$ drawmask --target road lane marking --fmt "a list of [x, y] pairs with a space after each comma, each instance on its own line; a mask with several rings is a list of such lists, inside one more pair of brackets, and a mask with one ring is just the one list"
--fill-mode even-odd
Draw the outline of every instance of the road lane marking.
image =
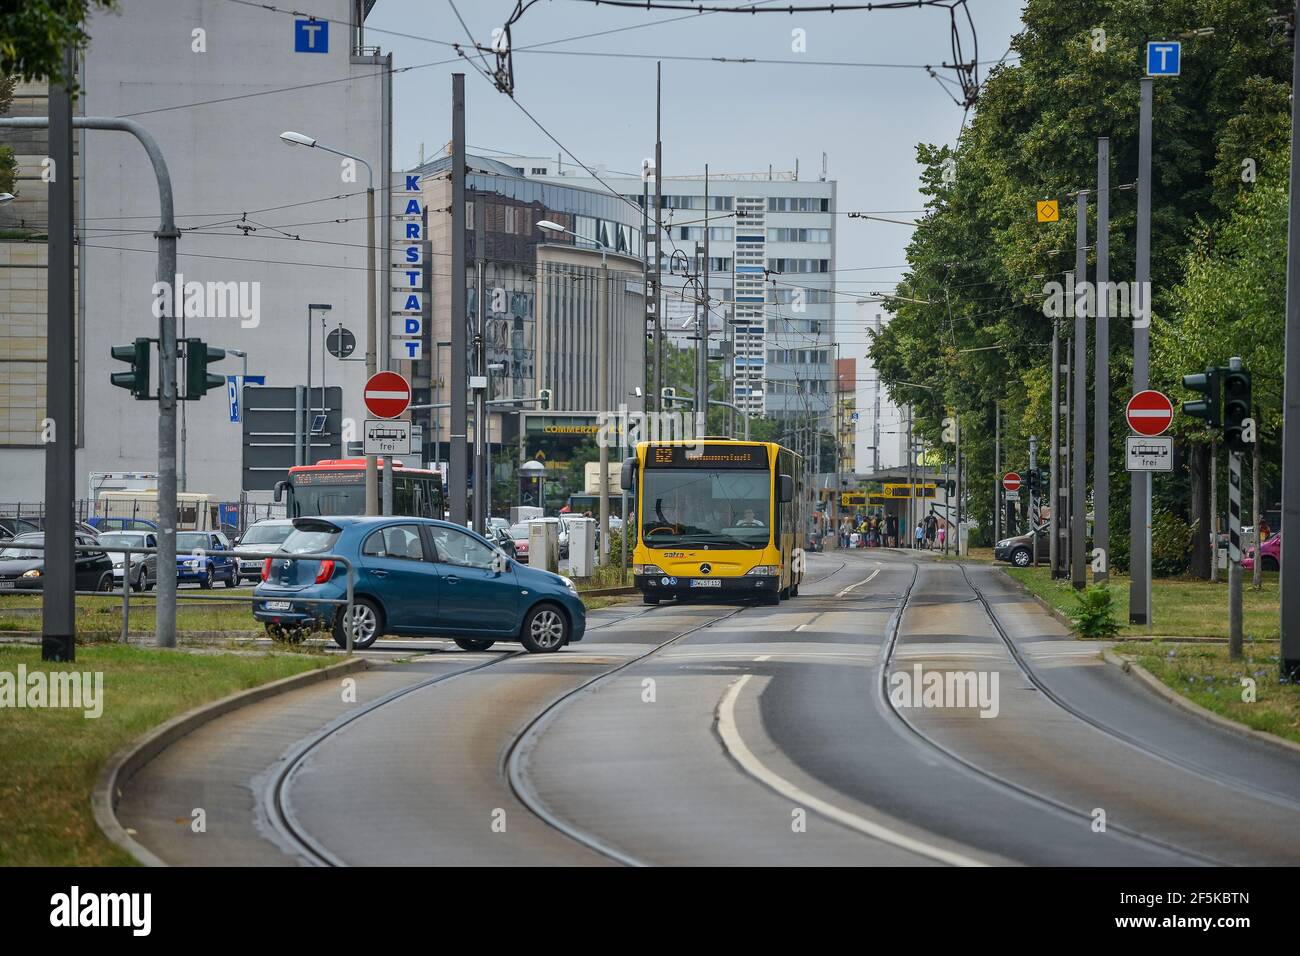
[[850, 593], [856, 588], [873, 580], [880, 572], [884, 567], [878, 564], [877, 568], [867, 578], [846, 587], [837, 593], [835, 597], [842, 597]]
[[764, 662], [771, 659], [772, 655], [768, 654], [769, 655], [760, 655], [755, 658], [755, 662]]
[[817, 797], [775, 773], [758, 759], [740, 736], [734, 713], [736, 701], [753, 675], [745, 675], [732, 684], [719, 705], [717, 716], [719, 734], [730, 756], [750, 775], [785, 797], [857, 832], [934, 860], [956, 866], [979, 867], [987, 865], [978, 860], [920, 841], [838, 807]]

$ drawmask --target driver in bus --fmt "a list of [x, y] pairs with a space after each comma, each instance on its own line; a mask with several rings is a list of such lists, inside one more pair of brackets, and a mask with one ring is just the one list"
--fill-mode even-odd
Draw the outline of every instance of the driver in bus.
[[750, 508], [745, 508], [742, 519], [736, 523], [736, 527], [744, 527], [748, 528], [761, 527], [765, 527], [764, 523], [756, 517], [754, 509]]

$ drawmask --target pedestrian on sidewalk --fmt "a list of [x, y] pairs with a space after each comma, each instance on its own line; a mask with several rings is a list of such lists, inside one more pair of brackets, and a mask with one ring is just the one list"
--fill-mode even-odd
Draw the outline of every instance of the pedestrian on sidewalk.
[[923, 523], [918, 521], [914, 534], [915, 543], [914, 546], [918, 550], [923, 548], [925, 532]]

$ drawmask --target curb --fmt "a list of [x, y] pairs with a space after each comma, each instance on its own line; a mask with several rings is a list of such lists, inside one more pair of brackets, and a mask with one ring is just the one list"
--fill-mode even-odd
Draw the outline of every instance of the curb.
[[624, 587], [617, 587], [596, 589], [582, 590], [578, 592], [580, 598], [584, 596], [599, 597], [634, 595], [639, 593], [638, 589], [634, 586], [628, 586]]
[[1125, 673], [1133, 677], [1156, 695], [1172, 705], [1188, 713], [1213, 724], [1220, 728], [1285, 750], [1292, 755], [1300, 754], [1300, 744], [1263, 731], [1257, 730], [1239, 722], [1218, 714], [1196, 703], [1168, 686], [1136, 662], [1103, 648], [1102, 657], [1106, 662], [1121, 669]]
[[115, 811], [122, 787], [145, 765], [165, 749], [203, 725], [229, 712], [274, 696], [351, 672], [368, 669], [371, 665], [368, 659], [355, 658], [337, 664], [290, 676], [271, 683], [241, 691], [181, 714], [154, 728], [110, 757], [97, 779], [91, 795], [92, 812], [97, 826], [110, 841], [145, 866], [165, 866], [169, 865], [135, 840], [117, 819]]

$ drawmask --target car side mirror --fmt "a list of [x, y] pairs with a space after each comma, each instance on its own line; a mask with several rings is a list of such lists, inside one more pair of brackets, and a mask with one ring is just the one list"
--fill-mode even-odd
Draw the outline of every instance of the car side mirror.
[[792, 476], [784, 474], [778, 476], [778, 497], [780, 503], [789, 503], [793, 501], [794, 495], [794, 482]]
[[492, 561], [492, 571], [496, 574], [501, 574], [509, 569], [509, 559], [504, 553], [497, 551], [494, 555]]

